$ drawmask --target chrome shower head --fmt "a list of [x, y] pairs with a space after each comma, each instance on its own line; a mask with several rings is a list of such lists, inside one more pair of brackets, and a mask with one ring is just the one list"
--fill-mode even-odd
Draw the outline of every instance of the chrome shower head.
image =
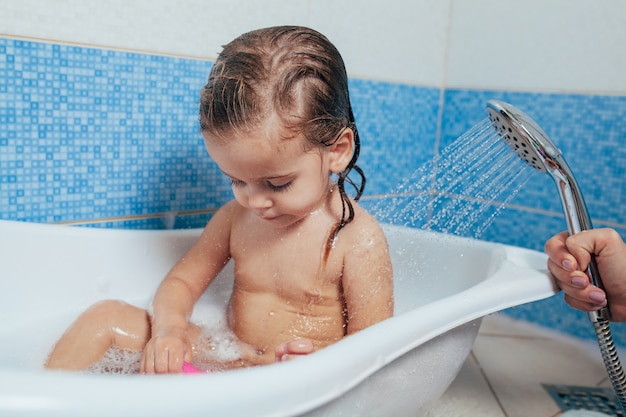
[[[487, 105], [487, 110], [489, 118], [501, 139], [508, 144], [519, 157], [538, 171], [550, 174], [557, 186], [561, 200], [569, 233], [573, 234], [593, 228], [581, 193], [577, 183], [569, 167], [563, 158], [559, 150], [540, 127], [529, 117], [521, 111], [510, 104], [494, 100], [490, 100]], [[593, 258], [587, 273], [593, 284], [602, 288], [601, 279]], [[596, 312], [589, 313], [591, 321], [595, 321], [599, 318], [608, 319], [608, 310], [605, 308]]]
[[541, 172], [547, 172], [551, 162], [555, 158], [561, 157], [558, 149], [539, 126], [530, 118], [518, 109], [509, 104], [499, 101], [492, 100], [488, 102], [487, 109], [490, 120], [502, 139], [513, 149], [520, 158], [537, 170]]
[[540, 127], [528, 116], [510, 104], [494, 100], [490, 100], [487, 105], [489, 119], [503, 141], [508, 144], [519, 157], [538, 171], [549, 173], [557, 185], [568, 225], [568, 229], [571, 234], [592, 228], [591, 222], [578, 185], [569, 167], [563, 158], [559, 150]]

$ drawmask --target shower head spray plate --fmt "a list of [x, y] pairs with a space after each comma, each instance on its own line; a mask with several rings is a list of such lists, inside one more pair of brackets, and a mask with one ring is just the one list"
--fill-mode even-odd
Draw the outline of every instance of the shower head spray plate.
[[540, 127], [528, 116], [515, 107], [500, 101], [492, 100], [487, 103], [488, 117], [501, 138], [508, 144], [521, 159], [538, 171], [542, 172], [546, 172], [551, 161], [559, 156], [560, 152]]

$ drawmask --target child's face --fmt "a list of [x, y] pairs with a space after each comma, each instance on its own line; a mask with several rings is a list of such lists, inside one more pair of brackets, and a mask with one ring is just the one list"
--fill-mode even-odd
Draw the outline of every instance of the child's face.
[[277, 228], [289, 226], [301, 220], [322, 206], [326, 201], [331, 182], [327, 155], [323, 149], [319, 151], [314, 149], [305, 153], [303, 143], [306, 139], [301, 135], [283, 140], [284, 130], [270, 127], [267, 121], [265, 125], [251, 133], [234, 137], [227, 141], [217, 140], [208, 133], [204, 133], [206, 147], [209, 154], [224, 174], [231, 179], [235, 198], [239, 204], [249, 209], [259, 218]]

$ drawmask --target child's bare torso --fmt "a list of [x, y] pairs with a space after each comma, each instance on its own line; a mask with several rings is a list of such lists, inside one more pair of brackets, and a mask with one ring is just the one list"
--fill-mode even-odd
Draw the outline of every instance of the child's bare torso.
[[231, 255], [235, 262], [235, 282], [228, 310], [229, 326], [241, 341], [252, 347], [258, 357], [248, 359], [260, 364], [274, 361], [275, 347], [291, 340], [303, 338], [311, 340], [316, 350], [340, 340], [347, 333], [341, 281], [343, 265], [341, 248], [338, 243], [331, 251], [326, 250], [329, 234], [334, 225], [330, 216], [319, 213], [310, 216], [321, 216], [313, 221], [307, 219], [286, 229], [259, 226], [259, 219], [249, 215], [243, 215], [234, 223], [231, 233]]

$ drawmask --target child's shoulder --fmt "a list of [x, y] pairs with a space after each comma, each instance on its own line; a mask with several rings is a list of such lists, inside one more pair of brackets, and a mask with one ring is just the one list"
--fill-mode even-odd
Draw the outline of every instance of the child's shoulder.
[[228, 224], [232, 225], [237, 223], [241, 218], [244, 213], [244, 208], [235, 201], [237, 200], [231, 200], [220, 207], [213, 215], [210, 223]]
[[353, 205], [355, 214], [354, 219], [355, 224], [359, 224], [363, 227], [366, 227], [374, 229], [380, 229], [382, 230], [380, 225], [373, 215], [357, 203]]
[[233, 199], [223, 205], [217, 210], [216, 214], [219, 214], [223, 216], [227, 216], [231, 218], [241, 215], [245, 210], [237, 201]]
[[361, 244], [365, 245], [380, 244], [386, 246], [387, 242], [382, 228], [379, 222], [366, 210], [357, 204], [354, 204], [354, 217], [353, 221], [346, 225], [345, 230], [346, 234], [348, 235], [352, 245], [357, 245]]

